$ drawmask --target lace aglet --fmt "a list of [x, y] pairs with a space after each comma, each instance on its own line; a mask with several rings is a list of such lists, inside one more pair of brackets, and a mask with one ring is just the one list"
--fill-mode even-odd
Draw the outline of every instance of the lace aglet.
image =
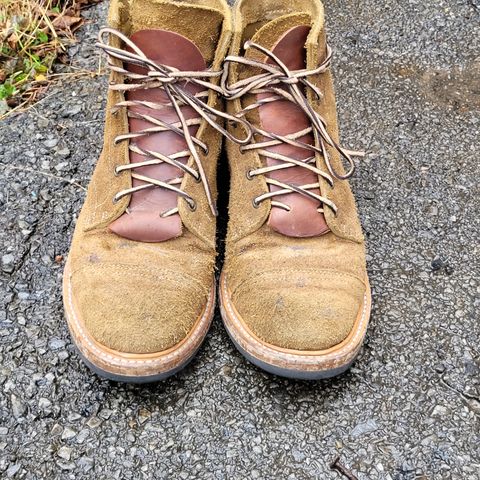
[[362, 158], [366, 156], [366, 152], [362, 151], [346, 150], [344, 150], [348, 155], [356, 157], [362, 157]]

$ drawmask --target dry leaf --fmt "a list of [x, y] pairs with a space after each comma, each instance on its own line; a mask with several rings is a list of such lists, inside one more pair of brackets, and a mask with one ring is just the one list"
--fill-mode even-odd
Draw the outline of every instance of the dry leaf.
[[11, 58], [6, 60], [1, 63], [1, 73], [6, 77], [14, 73], [17, 69], [21, 68], [20, 64], [19, 59], [15, 58]]
[[57, 61], [65, 65], [69, 63], [69, 58], [68, 54], [62, 52], [58, 54], [56, 60]]
[[103, 0], [77, 0], [76, 4], [81, 8], [85, 8], [87, 7], [101, 2]]
[[77, 28], [83, 23], [83, 19], [80, 17], [65, 15], [61, 15], [53, 19], [52, 23], [55, 28], [59, 30], [72, 31]]
[[73, 17], [78, 17], [80, 13], [78, 5], [75, 3], [76, 4], [71, 7], [64, 9], [60, 15], [65, 15]]
[[16, 50], [17, 45], [18, 41], [18, 35], [14, 32], [8, 37], [7, 42], [9, 46], [12, 50]]

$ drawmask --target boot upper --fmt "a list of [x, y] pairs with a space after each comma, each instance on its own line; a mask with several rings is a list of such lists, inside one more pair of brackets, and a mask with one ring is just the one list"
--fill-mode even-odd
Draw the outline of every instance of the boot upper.
[[[191, 208], [180, 195], [172, 205], [178, 209], [175, 234], [161, 241], [138, 241], [111, 226], [127, 213], [134, 194], [125, 195], [116, 200], [116, 194], [136, 186], [130, 171], [115, 172], [132, 162], [130, 147], [135, 141], [115, 142], [116, 138], [129, 132], [128, 108], [118, 108], [118, 104], [129, 99], [124, 91], [110, 89], [108, 93], [103, 148], [91, 180], [85, 202], [76, 225], [68, 260], [71, 298], [64, 299], [70, 302], [91, 337], [104, 346], [116, 351], [138, 354], [160, 352], [175, 346], [190, 332], [204, 309], [213, 286], [215, 255], [215, 236], [216, 222], [202, 183], [189, 174], [183, 174], [177, 187], [195, 199], [195, 208]], [[109, 12], [109, 27], [132, 39], [141, 32], [160, 30], [178, 35], [198, 49], [207, 69], [219, 71], [230, 41], [231, 27], [230, 13], [225, 3], [218, 0], [187, 3], [152, 0], [112, 0]], [[215, 178], [222, 137], [220, 132], [202, 118], [192, 135], [209, 148], [197, 150], [214, 200], [216, 196]], [[215, 90], [210, 90], [204, 103], [221, 111], [223, 102]], [[110, 46], [128, 51], [118, 36], [110, 35]], [[118, 84], [125, 80], [120, 72], [112, 71], [109, 84]], [[197, 166], [191, 154], [183, 162], [194, 171]], [[158, 216], [151, 214], [147, 221], [155, 221]], [[153, 46], [148, 54], [155, 57]], [[116, 66], [123, 68], [121, 60]]]
[[[261, 149], [247, 149], [230, 142], [227, 146], [231, 173], [231, 185], [225, 274], [231, 300], [237, 311], [252, 333], [267, 343], [280, 347], [298, 350], [324, 350], [339, 343], [348, 336], [364, 302], [366, 291], [365, 245], [353, 195], [346, 179], [335, 178], [331, 181], [322, 173], [333, 170], [342, 178], [346, 172], [338, 149], [326, 144], [330, 170], [323, 154], [317, 152], [311, 164], [323, 175], [298, 173], [302, 167], [279, 171], [283, 176], [272, 177], [272, 172], [252, 176], [251, 172], [260, 172], [275, 164]], [[328, 53], [322, 4], [316, 0], [275, 3], [270, 10], [264, 1], [260, 10], [253, 1], [241, 0], [236, 7], [234, 17], [235, 30], [230, 53], [231, 57], [241, 56], [254, 61], [272, 64], [268, 52], [276, 52], [292, 63], [291, 73], [298, 70], [298, 52], [303, 51], [303, 69], [314, 70], [326, 63]], [[338, 146], [338, 128], [332, 75], [329, 67], [307, 78], [322, 95], [318, 98], [313, 89], [306, 88], [302, 91], [310, 107], [323, 119], [327, 134]], [[276, 109], [283, 121], [265, 122], [260, 108], [250, 108], [263, 98], [250, 93], [228, 101], [229, 112], [234, 115], [247, 111], [248, 120], [261, 131], [272, 125], [287, 133], [303, 130], [305, 118], [294, 109]], [[229, 85], [245, 85], [248, 79], [262, 74], [266, 70], [233, 60], [229, 67]], [[314, 206], [312, 213], [304, 214], [301, 236], [297, 234], [296, 218], [289, 219], [289, 215], [295, 215], [296, 204], [301, 210], [306, 201]], [[294, 188], [309, 183], [306, 178], [317, 185], [309, 189], [316, 198], [301, 198]], [[273, 186], [278, 189], [274, 179], [281, 179], [280, 185], [292, 186], [292, 192], [281, 196], [271, 196]], [[297, 160], [307, 157], [307, 153], [289, 147], [282, 151], [297, 154]], [[282, 210], [281, 224], [271, 211]], [[265, 142], [266, 138], [257, 134], [255, 142]], [[260, 46], [263, 50], [251, 51], [251, 44]], [[307, 134], [300, 139], [306, 143], [312, 143]], [[272, 89], [262, 97], [272, 97]], [[302, 44], [295, 43], [295, 36]]]

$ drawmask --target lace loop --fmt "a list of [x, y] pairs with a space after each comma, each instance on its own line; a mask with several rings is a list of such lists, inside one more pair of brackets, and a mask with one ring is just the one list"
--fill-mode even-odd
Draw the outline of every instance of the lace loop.
[[[323, 98], [322, 91], [308, 79], [314, 75], [324, 73], [331, 65], [332, 49], [327, 44], [325, 59], [315, 69], [290, 70], [272, 51], [251, 41], [247, 41], [244, 46], [245, 50], [252, 49], [259, 51], [268, 59], [269, 63], [238, 56], [228, 56], [225, 60], [224, 70], [221, 80], [221, 86], [225, 97], [230, 101], [239, 99], [248, 94], [253, 95], [268, 94], [236, 113], [237, 118], [243, 118], [251, 111], [263, 105], [280, 100], [286, 100], [300, 107], [312, 126], [297, 132], [284, 136], [263, 130], [250, 124], [253, 134], [252, 141], [247, 145], [241, 145], [241, 151], [257, 150], [259, 155], [276, 159], [282, 163], [250, 171], [250, 176], [262, 175], [279, 170], [298, 166], [308, 169], [326, 180], [333, 189], [334, 178], [341, 180], [349, 179], [356, 169], [352, 156], [363, 156], [363, 152], [356, 152], [344, 149], [328, 133], [325, 120], [315, 111], [303, 91], [311, 90], [317, 99]], [[280, 182], [267, 177], [267, 184], [276, 186], [280, 189], [261, 195], [253, 200], [257, 203], [270, 198], [273, 206], [288, 209], [287, 205], [272, 199], [277, 196], [295, 192], [328, 206], [337, 215], [337, 208], [333, 202], [311, 191], [320, 188], [320, 183], [299, 186]], [[285, 143], [311, 151], [313, 156], [301, 161], [265, 150], [266, 148], [280, 145]], [[228, 85], [229, 67], [231, 63], [261, 70], [261, 73], [240, 80], [233, 84]], [[347, 172], [342, 175], [333, 168], [327, 148], [334, 148], [349, 165]], [[328, 173], [316, 167], [315, 157], [317, 153], [323, 156]], [[314, 144], [308, 144], [298, 140], [308, 134], [313, 134]], [[254, 140], [256, 135], [260, 137], [259, 141]]]
[[[213, 215], [218, 215], [209, 184], [198, 150], [199, 147], [206, 154], [208, 146], [190, 133], [189, 126], [199, 125], [204, 121], [231, 140], [240, 144], [249, 144], [253, 134], [248, 123], [244, 119], [238, 118], [216, 109], [208, 104], [209, 90], [221, 94], [223, 89], [210, 81], [221, 76], [223, 71], [180, 71], [172, 67], [156, 63], [147, 57], [130, 39], [120, 32], [111, 28], [101, 28], [96, 45], [107, 54], [109, 68], [123, 77], [123, 82], [111, 84], [109, 88], [114, 91], [125, 92], [147, 89], [160, 88], [166, 93], [168, 104], [136, 100], [123, 100], [114, 105], [114, 112], [122, 108], [127, 108], [127, 115], [147, 122], [153, 126], [137, 132], [130, 132], [117, 136], [113, 142], [129, 141], [129, 150], [143, 156], [147, 160], [121, 166], [118, 171], [131, 171], [131, 177], [144, 182], [138, 186], [123, 190], [115, 195], [116, 201], [139, 190], [156, 187], [172, 191], [186, 200], [192, 210], [196, 203], [193, 198], [176, 185], [183, 183], [181, 177], [165, 181], [161, 181], [135, 173], [135, 169], [147, 165], [156, 165], [166, 162], [201, 181], [209, 205]], [[183, 137], [187, 145], [187, 150], [166, 156], [156, 152], [142, 149], [130, 141], [143, 136], [166, 131], [171, 131]], [[154, 111], [169, 107], [173, 108], [179, 121], [171, 124], [146, 113], [130, 111], [128, 107], [140, 107]], [[247, 135], [243, 138], [238, 138], [229, 133], [221, 124], [224, 120], [242, 125]], [[204, 88], [200, 93], [192, 94], [184, 88], [185, 80]], [[187, 120], [182, 111], [182, 106], [189, 106], [198, 114], [197, 118]], [[197, 169], [193, 169], [175, 159], [191, 155]], [[110, 45], [108, 41], [109, 36], [117, 37], [130, 51]], [[138, 66], [148, 71], [144, 74], [131, 72], [125, 68], [126, 63]], [[162, 217], [178, 213], [178, 208], [163, 212]], [[122, 61], [122, 66], [115, 64], [114, 60]]]

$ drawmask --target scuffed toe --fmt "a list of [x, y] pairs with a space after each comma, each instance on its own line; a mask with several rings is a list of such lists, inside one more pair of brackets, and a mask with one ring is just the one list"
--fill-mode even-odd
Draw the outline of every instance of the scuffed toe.
[[104, 263], [93, 266], [87, 265], [73, 272], [71, 276], [71, 294], [74, 311], [90, 336], [100, 344], [115, 351], [138, 354], [162, 352], [176, 345], [186, 337], [202, 314], [208, 301], [209, 289], [193, 278], [180, 272], [129, 265]]
[[260, 273], [240, 283], [232, 293], [232, 302], [242, 319], [251, 331], [264, 342], [278, 347], [304, 351], [325, 350], [342, 342], [351, 332], [364, 304], [366, 287], [364, 282], [352, 275], [328, 270], [304, 273], [300, 272], [290, 273], [273, 271]]

